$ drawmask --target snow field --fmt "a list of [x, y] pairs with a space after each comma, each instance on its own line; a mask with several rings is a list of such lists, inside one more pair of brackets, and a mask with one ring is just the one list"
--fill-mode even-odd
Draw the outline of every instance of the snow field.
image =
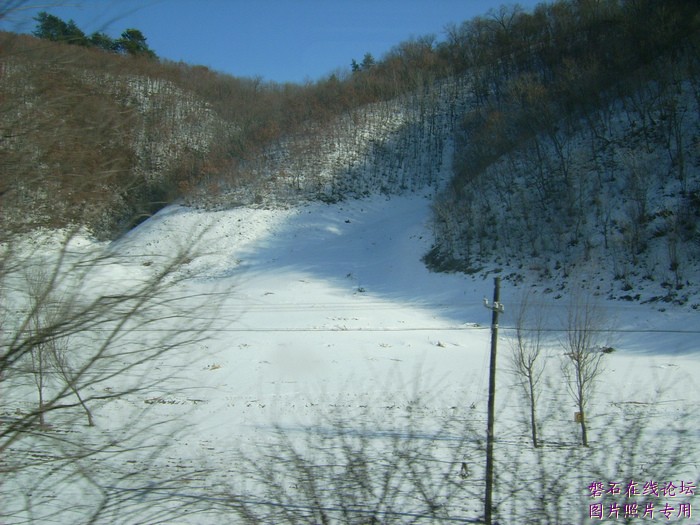
[[[139, 447], [120, 455], [96, 457], [94, 475], [104, 483], [134, 471], [136, 483], [164, 484], [163, 496], [130, 502], [124, 515], [108, 508], [103, 517], [117, 523], [151, 522], [185, 496], [198, 499], [191, 513], [179, 517], [177, 523], [236, 523], [236, 497], [267, 513], [272, 500], [289, 509], [303, 504], [306, 493], [296, 464], [288, 462], [291, 451], [318, 461], [318, 477], [329, 476], [327, 488], [344, 475], [340, 442], [369, 456], [371, 478], [403, 450], [423, 459], [424, 479], [433, 479], [452, 519], [463, 521], [480, 517], [483, 488], [483, 457], [486, 414], [490, 315], [481, 300], [492, 295], [492, 278], [430, 273], [419, 259], [431, 246], [429, 194], [389, 198], [382, 196], [333, 204], [313, 204], [287, 209], [241, 208], [210, 213], [171, 206], [107, 248], [119, 261], [100, 268], [94, 282], [124, 283], [157, 270], [160, 258], [188, 245], [196, 248], [181, 270], [175, 292], [192, 299], [189, 317], [213, 317], [207, 337], [134, 369], [130, 378], [116, 377], [99, 387], [119, 391], [130, 380], [153, 386], [94, 407], [97, 428], [71, 427], [97, 441], [123, 437]], [[605, 303], [615, 328], [613, 348], [589, 411], [592, 448], [577, 447], [578, 427], [573, 421], [574, 406], [563, 385], [559, 326], [567, 302], [551, 299], [535, 286], [534, 291], [548, 299], [547, 372], [539, 410], [544, 448], [532, 450], [524, 422], [527, 411], [508, 365], [514, 311], [527, 284], [514, 285], [504, 279], [497, 382], [497, 500], [504, 523], [539, 523], [544, 514], [555, 523], [587, 523], [590, 483], [658, 476], [698, 482], [700, 434], [695, 426], [700, 395], [696, 312], [679, 309], [660, 312], [649, 306]], [[88, 489], [67, 479], [61, 488], [44, 486], [44, 523], [65, 523], [66, 513], [51, 515]], [[414, 486], [404, 478], [396, 483], [402, 498], [392, 508], [419, 515]], [[33, 400], [30, 386], [10, 392], [8, 410], [30, 405]], [[182, 326], [188, 319], [179, 316], [152, 327], [166, 330]], [[283, 501], [267, 485], [275, 475], [288, 499]], [[459, 478], [460, 461], [469, 463], [469, 478]], [[688, 447], [673, 451], [682, 436]], [[439, 521], [412, 516], [421, 524]], [[208, 294], [217, 310], [207, 310]], [[341, 521], [338, 509], [328, 512]], [[148, 331], [136, 334], [148, 341]]]

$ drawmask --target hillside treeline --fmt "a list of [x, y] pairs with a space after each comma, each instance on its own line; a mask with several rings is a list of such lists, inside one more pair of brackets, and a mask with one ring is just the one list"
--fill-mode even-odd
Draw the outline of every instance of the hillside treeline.
[[44, 11], [39, 13], [35, 19], [37, 26], [33, 34], [39, 38], [47, 40], [85, 47], [91, 47], [113, 53], [156, 58], [155, 54], [146, 43], [146, 38], [140, 30], [133, 28], [125, 29], [119, 38], [115, 39], [103, 32], [95, 32], [88, 36], [73, 20], [65, 21]]
[[[682, 92], [697, 97], [698, 6], [692, 1], [618, 0], [574, 0], [540, 4], [529, 13], [516, 6], [503, 7], [446, 29], [440, 38], [430, 35], [399, 43], [382, 58], [365, 57], [362, 63], [307, 84], [277, 84], [258, 78], [238, 78], [203, 67], [133, 56], [116, 56], [92, 49], [7, 33], [1, 37], [0, 162], [0, 214], [9, 229], [84, 223], [100, 236], [115, 236], [166, 204], [192, 194], [216, 194], [224, 189], [258, 187], [262, 164], [277, 150], [286, 148], [284, 159], [327, 154], [330, 127], [379, 129], [374, 110], [358, 110], [384, 104], [383, 120], [400, 113], [401, 100], [411, 100], [418, 118], [436, 120], [433, 105], [452, 105], [449, 124], [438, 126], [410, 121], [410, 126], [423, 126], [421, 133], [448, 134], [437, 139], [384, 141], [379, 149], [389, 150], [396, 141], [404, 152], [437, 142], [436, 159], [457, 128], [454, 161], [455, 178], [435, 205], [437, 243], [428, 260], [437, 268], [470, 269], [495, 254], [519, 254], [525, 243], [537, 253], [551, 249], [540, 223], [556, 225], [556, 246], [580, 243], [587, 235], [581, 224], [592, 204], [576, 196], [601, 190], [587, 183], [611, 178], [610, 163], [619, 161], [615, 143], [629, 139], [614, 122], [621, 107], [650, 151], [657, 151], [651, 141], [663, 134], [668, 163], [683, 181], [687, 208], [693, 210], [692, 156], [694, 107], [674, 106], [667, 95]], [[592, 172], [576, 144], [582, 126], [599, 142], [587, 144], [594, 161]], [[606, 244], [614, 227], [605, 199], [597, 199], [597, 212], [603, 219]], [[406, 163], [385, 152], [379, 152], [400, 170], [423, 169], [420, 163]], [[359, 177], [357, 169], [341, 169], [335, 177]], [[648, 171], [659, 173], [652, 159], [644, 161]], [[521, 232], [542, 233], [535, 243]], [[342, 143], [368, 146], [365, 138]], [[280, 175], [271, 183], [291, 184]], [[378, 167], [374, 176], [381, 178], [384, 166]], [[412, 187], [399, 181], [396, 188]]]
[[700, 105], [700, 7], [696, 2], [639, 0], [559, 2], [538, 6], [531, 14], [509, 8], [463, 24], [450, 34], [455, 49], [469, 50], [465, 58], [472, 84], [472, 105], [459, 124], [453, 179], [434, 204], [437, 241], [426, 260], [436, 268], [474, 272], [493, 263], [539, 271], [543, 277], [565, 277], [587, 266], [607, 269], [620, 284], [616, 295], [635, 299], [631, 283], [642, 279], [659, 281], [668, 291], [667, 299], [682, 299], [683, 289], [693, 277], [688, 274], [700, 255], [700, 149], [699, 109]]
[[332, 74], [316, 82], [301, 85], [266, 82], [259, 78], [238, 78], [198, 66], [153, 59], [153, 54], [110, 55], [98, 46], [81, 46], [4, 32], [0, 36], [0, 84], [4, 96], [0, 99], [1, 213], [8, 230], [83, 223], [101, 237], [114, 237], [169, 203], [182, 198], [196, 189], [199, 194], [218, 192], [223, 183], [226, 187], [256, 185], [250, 163], [257, 162], [263, 150], [302, 129], [315, 128], [357, 107], [394, 98], [427, 81], [421, 62], [433, 60], [423, 54], [432, 48], [432, 42], [400, 45], [391, 55], [392, 66], [380, 61], [370, 70]]

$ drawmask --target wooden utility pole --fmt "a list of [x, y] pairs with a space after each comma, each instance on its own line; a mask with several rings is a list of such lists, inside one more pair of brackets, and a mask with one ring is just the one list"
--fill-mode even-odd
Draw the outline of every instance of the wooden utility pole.
[[490, 360], [489, 383], [486, 459], [486, 469], [485, 508], [485, 521], [486, 525], [492, 525], [492, 517], [493, 511], [492, 504], [494, 471], [493, 463], [494, 426], [495, 412], [495, 384], [498, 323], [499, 314], [504, 312], [504, 308], [500, 301], [500, 277], [494, 277], [494, 290], [493, 303], [489, 304], [488, 300], [484, 298], [484, 305], [492, 311], [491, 342]]

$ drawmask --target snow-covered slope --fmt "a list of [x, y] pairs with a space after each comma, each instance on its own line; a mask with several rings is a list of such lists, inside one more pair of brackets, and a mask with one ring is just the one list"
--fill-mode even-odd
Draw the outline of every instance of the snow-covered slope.
[[[482, 514], [484, 434], [486, 416], [490, 312], [481, 305], [492, 293], [492, 274], [483, 277], [430, 273], [420, 259], [432, 242], [429, 193], [396, 197], [377, 196], [333, 204], [315, 203], [287, 209], [244, 208], [207, 212], [171, 206], [106, 248], [120, 258], [98, 271], [126, 283], [137, 275], [158, 270], [159, 259], [186, 244], [196, 244], [201, 250], [181, 268], [178, 294], [220, 301], [213, 326], [204, 341], [175, 350], [148, 366], [153, 388], [130, 393], [94, 408], [97, 426], [64, 429], [90, 440], [131, 438], [132, 451], [107, 450], [92, 457], [90, 477], [75, 479], [41, 466], [9, 475], [1, 491], [5, 513], [24, 507], [30, 490], [34, 515], [43, 523], [81, 523], [87, 521], [93, 491], [99, 486], [121, 504], [99, 509], [97, 523], [154, 523], [166, 516], [168, 523], [246, 523], [244, 509], [264, 523], [288, 523], [301, 512], [309, 523], [319, 520], [318, 507], [335, 523], [347, 522], [342, 509], [349, 495], [337, 487], [338, 480], [351, 480], [352, 461], [367, 461], [365, 478], [371, 489], [354, 516], [364, 518], [371, 507], [381, 522], [473, 522]], [[611, 344], [617, 351], [605, 356], [605, 370], [588, 411], [592, 448], [579, 448], [574, 411], [560, 372], [562, 328], [567, 302], [544, 294], [547, 317], [547, 382], [539, 403], [543, 449], [532, 449], [523, 420], [525, 409], [507, 364], [515, 312], [529, 283], [503, 283], [497, 395], [497, 499], [502, 523], [588, 523], [590, 483], [619, 481], [696, 482], [700, 458], [697, 451], [700, 356], [695, 312], [619, 303], [600, 303], [612, 322]], [[413, 453], [409, 469], [422, 472], [423, 489], [435, 491], [433, 510], [417, 494], [416, 478], [395, 471], [397, 481], [381, 485], [382, 473]], [[35, 403], [31, 387], [3, 388], [3, 414], [31, 410]], [[187, 319], [164, 319], [139, 337], [180, 326]], [[30, 437], [12, 447], [10, 454], [19, 454], [34, 441]], [[101, 388], [118, 390], [127, 378], [115, 377]], [[694, 500], [688, 497], [658, 498], [657, 505]], [[2, 520], [10, 525], [30, 516], [21, 513]], [[311, 495], [309, 471], [315, 476], [316, 502]], [[392, 496], [380, 503], [382, 488], [392, 487]], [[688, 439], [681, 452], [670, 450], [682, 439]], [[468, 465], [469, 475], [460, 477], [461, 462]], [[191, 319], [210, 314], [191, 310]], [[630, 429], [639, 441], [629, 442]]]

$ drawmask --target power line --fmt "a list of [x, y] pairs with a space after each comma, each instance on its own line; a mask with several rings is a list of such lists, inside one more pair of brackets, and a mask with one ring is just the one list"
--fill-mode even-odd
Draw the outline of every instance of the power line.
[[[471, 325], [467, 326], [431, 326], [409, 327], [347, 327], [343, 326], [323, 327], [270, 327], [260, 328], [250, 327], [191, 329], [183, 328], [124, 328], [123, 333], [135, 332], [170, 333], [204, 332], [221, 333], [256, 332], [264, 333], [269, 332], [297, 332], [301, 333], [314, 332], [331, 332], [335, 333], [350, 332], [354, 333], [361, 332], [369, 333], [380, 332], [409, 332], [482, 331], [490, 330], [490, 326]], [[696, 335], [700, 334], [700, 330], [654, 329], [589, 329], [589, 332], [619, 334], [657, 334]], [[578, 330], [561, 328], [524, 328], [499, 326], [499, 331], [536, 331], [548, 333], [569, 333]], [[111, 328], [90, 328], [89, 332], [113, 332]], [[193, 321], [202, 320], [214, 321], [218, 319], [211, 319], [191, 317]], [[12, 330], [0, 329], [0, 333], [5, 332], [16, 333]]]
[[[644, 329], [628, 328], [614, 329], [586, 329], [586, 331], [596, 333], [609, 333], [614, 334], [618, 333], [625, 334], [672, 334], [695, 335], [700, 334], [700, 330], [659, 329]], [[500, 327], [501, 330], [512, 331], [522, 330], [523, 331], [536, 331], [552, 333], [563, 333], [580, 332], [580, 329], [552, 328], [528, 328], [506, 327]]]

